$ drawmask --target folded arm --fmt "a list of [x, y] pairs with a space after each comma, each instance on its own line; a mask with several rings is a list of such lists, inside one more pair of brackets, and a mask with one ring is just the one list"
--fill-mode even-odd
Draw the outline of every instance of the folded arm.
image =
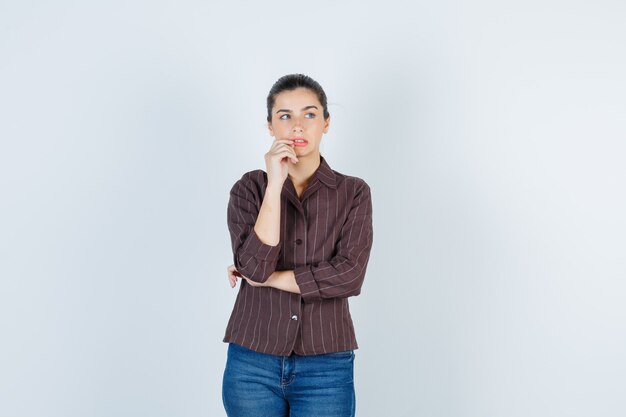
[[278, 241], [279, 232], [268, 226], [274, 225], [278, 227], [280, 219], [280, 188], [268, 186], [260, 206], [258, 202], [261, 198], [256, 184], [249, 178], [245, 176], [231, 188], [227, 214], [228, 227], [231, 238], [234, 265], [241, 274], [253, 281], [261, 283], [265, 282], [275, 270], [281, 248], [282, 242]]
[[[231, 191], [228, 212], [228, 224], [233, 248], [234, 264], [239, 273], [258, 286], [267, 286], [294, 293], [300, 293], [305, 302], [312, 302], [327, 298], [356, 296], [360, 294], [365, 275], [373, 240], [371, 192], [369, 186], [363, 182], [355, 197], [347, 218], [341, 229], [338, 241], [336, 254], [332, 259], [288, 270], [276, 271], [276, 266], [280, 253], [282, 242], [272, 245], [265, 243], [256, 231], [259, 225], [258, 219], [262, 217], [264, 204], [268, 203], [266, 213], [268, 217], [277, 212], [272, 210], [272, 191], [268, 187], [260, 210], [256, 210], [258, 198], [252, 186], [240, 180]], [[280, 205], [273, 207], [280, 215]], [[280, 204], [280, 193], [278, 193], [278, 204]]]
[[330, 260], [295, 268], [293, 272], [294, 278], [300, 290], [303, 300], [308, 303], [328, 298], [356, 296], [360, 294], [365, 275], [373, 240], [372, 209], [370, 187], [364, 182], [355, 197], [353, 205], [350, 210], [346, 221], [342, 227], [338, 241], [336, 255]]

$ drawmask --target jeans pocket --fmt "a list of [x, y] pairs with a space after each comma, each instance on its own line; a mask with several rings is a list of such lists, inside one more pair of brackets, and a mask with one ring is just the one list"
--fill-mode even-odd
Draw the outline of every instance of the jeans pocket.
[[354, 355], [354, 351], [350, 349], [350, 350], [341, 351], [337, 352], [333, 352], [325, 354], [326, 356], [331, 357], [344, 357], [346, 358], [351, 357]]

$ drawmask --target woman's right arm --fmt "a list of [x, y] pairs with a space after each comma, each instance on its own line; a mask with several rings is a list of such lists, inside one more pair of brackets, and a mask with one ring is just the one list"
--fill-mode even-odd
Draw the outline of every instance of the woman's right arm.
[[280, 238], [280, 233], [281, 195], [283, 184], [288, 174], [288, 163], [287, 158], [291, 158], [293, 163], [297, 163], [298, 160], [292, 145], [293, 140], [282, 140], [276, 139], [273, 143], [269, 151], [265, 154], [268, 182], [263, 201], [260, 208], [259, 214], [254, 227], [254, 230], [261, 241], [272, 246], [278, 245]]
[[265, 155], [268, 182], [261, 205], [257, 213], [255, 209], [257, 207], [250, 196], [250, 192], [245, 181], [239, 181], [231, 191], [228, 213], [228, 225], [231, 236], [235, 266], [239, 273], [253, 281], [261, 283], [265, 282], [274, 271], [280, 248], [280, 221], [281, 205], [280, 198], [283, 184], [288, 174], [288, 157], [295, 163], [298, 162], [291, 140], [277, 140], [273, 142], [271, 149]]

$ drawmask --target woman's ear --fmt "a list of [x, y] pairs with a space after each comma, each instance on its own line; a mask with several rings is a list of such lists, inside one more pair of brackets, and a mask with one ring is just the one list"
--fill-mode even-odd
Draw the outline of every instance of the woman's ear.
[[274, 136], [274, 133], [270, 122], [268, 122], [267, 125], [270, 136]]
[[329, 127], [330, 121], [330, 114], [326, 120], [325, 118], [325, 123], [323, 133], [327, 133]]

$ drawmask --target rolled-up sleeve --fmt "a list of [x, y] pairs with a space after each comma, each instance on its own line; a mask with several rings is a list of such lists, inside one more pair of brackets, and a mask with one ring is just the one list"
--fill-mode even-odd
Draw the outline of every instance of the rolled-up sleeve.
[[294, 268], [295, 279], [299, 287], [304, 302], [309, 303], [325, 298], [346, 297], [359, 295], [364, 279], [373, 241], [372, 208], [370, 187], [363, 181], [357, 192], [347, 218], [341, 229], [339, 238], [337, 242], [337, 252], [330, 260]]
[[231, 189], [227, 212], [227, 221], [232, 245], [234, 265], [242, 275], [256, 282], [264, 283], [275, 270], [279, 256], [282, 242], [274, 246], [263, 243], [259, 238], [254, 230], [262, 199], [259, 193], [258, 186], [248, 175], [244, 175]]

